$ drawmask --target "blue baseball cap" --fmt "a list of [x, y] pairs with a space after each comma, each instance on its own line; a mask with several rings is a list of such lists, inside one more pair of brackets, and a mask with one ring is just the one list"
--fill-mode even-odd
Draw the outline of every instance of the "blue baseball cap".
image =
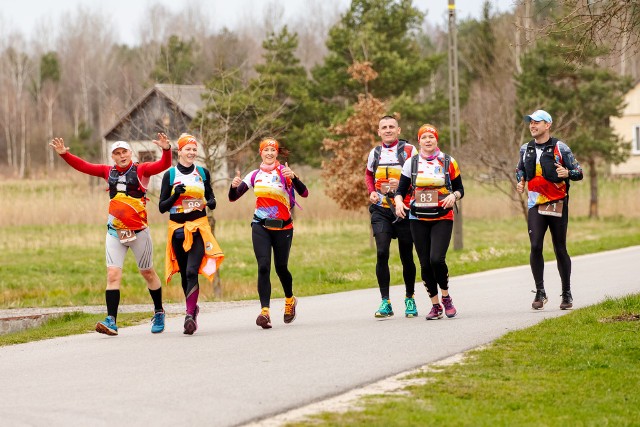
[[536, 110], [535, 112], [529, 115], [524, 116], [524, 121], [528, 123], [533, 120], [534, 121], [544, 121], [548, 123], [552, 123], [552, 118], [550, 114], [543, 110]]

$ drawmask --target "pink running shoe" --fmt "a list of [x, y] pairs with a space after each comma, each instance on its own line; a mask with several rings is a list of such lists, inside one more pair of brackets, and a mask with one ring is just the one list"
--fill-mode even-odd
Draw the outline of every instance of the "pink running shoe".
[[443, 296], [442, 299], [442, 303], [444, 307], [445, 313], [448, 318], [452, 318], [456, 316], [457, 312], [457, 311], [452, 302], [452, 298], [448, 295], [449, 296]]
[[426, 315], [426, 320], [436, 320], [442, 318], [443, 314], [443, 309], [441, 305], [439, 304], [433, 304], [431, 310], [427, 316]]

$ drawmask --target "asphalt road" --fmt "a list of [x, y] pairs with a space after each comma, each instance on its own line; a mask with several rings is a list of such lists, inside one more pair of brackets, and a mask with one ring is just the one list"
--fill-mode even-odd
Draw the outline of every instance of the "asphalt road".
[[[559, 309], [561, 287], [554, 262], [546, 264], [546, 286], [550, 301], [542, 312], [530, 310], [532, 281], [528, 265], [451, 278], [450, 290], [460, 316], [453, 319], [424, 321], [429, 307], [425, 289], [419, 286], [416, 293], [420, 318], [404, 319], [403, 287], [393, 286], [391, 297], [397, 316], [383, 321], [375, 320], [373, 316], [379, 302], [378, 289], [372, 289], [300, 298], [297, 321], [289, 325], [282, 323], [283, 300], [275, 300], [272, 305], [273, 330], [262, 330], [253, 323], [259, 311], [258, 303], [200, 315], [198, 332], [193, 336], [182, 335], [182, 318], [170, 318], [164, 333], [152, 336], [149, 325], [121, 329], [119, 337], [109, 337], [95, 333], [0, 348], [0, 424], [15, 426], [199, 425], [232, 426], [254, 421], [332, 396], [487, 343], [511, 330], [525, 328], [542, 320], [568, 313]], [[640, 292], [640, 246], [621, 250], [573, 258], [573, 285], [574, 307], [578, 308], [601, 301], [606, 297]]]

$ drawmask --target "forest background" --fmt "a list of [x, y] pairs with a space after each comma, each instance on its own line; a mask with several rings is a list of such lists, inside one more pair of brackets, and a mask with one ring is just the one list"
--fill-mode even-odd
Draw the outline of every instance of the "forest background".
[[[416, 129], [426, 121], [440, 128], [440, 147], [450, 153], [447, 51], [447, 29], [429, 24], [411, 0], [352, 0], [348, 10], [340, 14], [322, 8], [320, 2], [309, 1], [308, 20], [284, 22], [276, 1], [258, 26], [254, 21], [236, 29], [213, 30], [193, 2], [177, 13], [156, 4], [149, 7], [139, 46], [116, 44], [113, 30], [99, 15], [82, 9], [70, 17], [53, 34], [44, 27], [28, 40], [21, 32], [0, 33], [0, 162], [3, 171], [1, 232], [7, 254], [0, 264], [5, 273], [21, 264], [15, 260], [41, 254], [46, 278], [33, 274], [34, 280], [45, 280], [55, 266], [44, 261], [70, 246], [77, 262], [83, 248], [100, 247], [87, 236], [102, 235], [94, 225], [102, 221], [106, 210], [104, 185], [72, 173], [47, 145], [53, 136], [63, 136], [74, 153], [91, 161], [101, 162], [102, 131], [154, 83], [203, 84], [207, 86], [206, 104], [189, 130], [198, 133], [209, 147], [227, 140], [229, 161], [243, 171], [257, 166], [256, 144], [263, 136], [274, 135], [292, 152], [289, 160], [319, 195], [299, 215], [300, 228], [318, 236], [349, 235], [345, 230], [364, 224], [350, 241], [362, 241], [362, 256], [373, 261], [366, 235], [366, 192], [363, 177], [366, 154], [376, 143], [377, 118], [386, 113], [398, 115], [404, 138], [415, 143]], [[604, 221], [637, 236], [625, 218], [637, 216], [638, 191], [637, 178], [611, 179], [608, 168], [629, 156], [629, 142], [612, 133], [608, 118], [622, 114], [623, 96], [640, 76], [637, 38], [639, 17], [638, 5], [620, 0], [585, 2], [580, 1], [522, 0], [507, 12], [493, 13], [490, 1], [484, 3], [483, 17], [458, 21], [462, 146], [452, 153], [461, 165], [468, 191], [464, 207], [474, 234], [473, 219], [490, 218], [489, 235], [511, 221], [522, 221], [524, 198], [513, 191], [518, 149], [529, 137], [521, 116], [541, 107], [554, 116], [553, 134], [568, 142], [584, 169], [588, 185], [575, 184], [575, 215]], [[216, 210], [216, 218], [233, 225], [242, 211], [250, 218], [250, 199], [243, 208]], [[502, 235], [503, 240], [471, 248], [491, 255], [519, 230]], [[333, 280], [340, 283], [354, 279], [371, 282], [364, 267], [360, 273], [342, 271]], [[244, 280], [252, 283], [255, 275], [250, 256], [233, 266], [247, 269]], [[99, 251], [83, 262], [101, 273]], [[2, 289], [20, 285], [4, 274]], [[218, 199], [224, 199], [228, 182], [219, 182]], [[152, 194], [152, 225], [167, 219], [154, 214]], [[54, 303], [40, 294], [31, 303]], [[610, 17], [603, 34], [598, 17]], [[17, 304], [16, 294], [1, 304]], [[235, 236], [234, 249], [247, 236]], [[162, 246], [162, 234], [155, 238], [157, 248]], [[102, 278], [85, 283], [89, 289]]]

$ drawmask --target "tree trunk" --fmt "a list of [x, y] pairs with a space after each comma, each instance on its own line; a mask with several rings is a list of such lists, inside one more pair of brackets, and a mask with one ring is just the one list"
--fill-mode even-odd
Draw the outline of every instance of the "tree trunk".
[[50, 148], [48, 144], [53, 138], [53, 106], [54, 102], [53, 99], [46, 99], [47, 114], [47, 140], [45, 146], [46, 151], [47, 167], [48, 171], [52, 171], [54, 167], [55, 151]]
[[597, 172], [595, 159], [589, 159], [588, 163], [589, 165], [590, 196], [589, 213], [589, 218], [598, 218], [598, 191]]

